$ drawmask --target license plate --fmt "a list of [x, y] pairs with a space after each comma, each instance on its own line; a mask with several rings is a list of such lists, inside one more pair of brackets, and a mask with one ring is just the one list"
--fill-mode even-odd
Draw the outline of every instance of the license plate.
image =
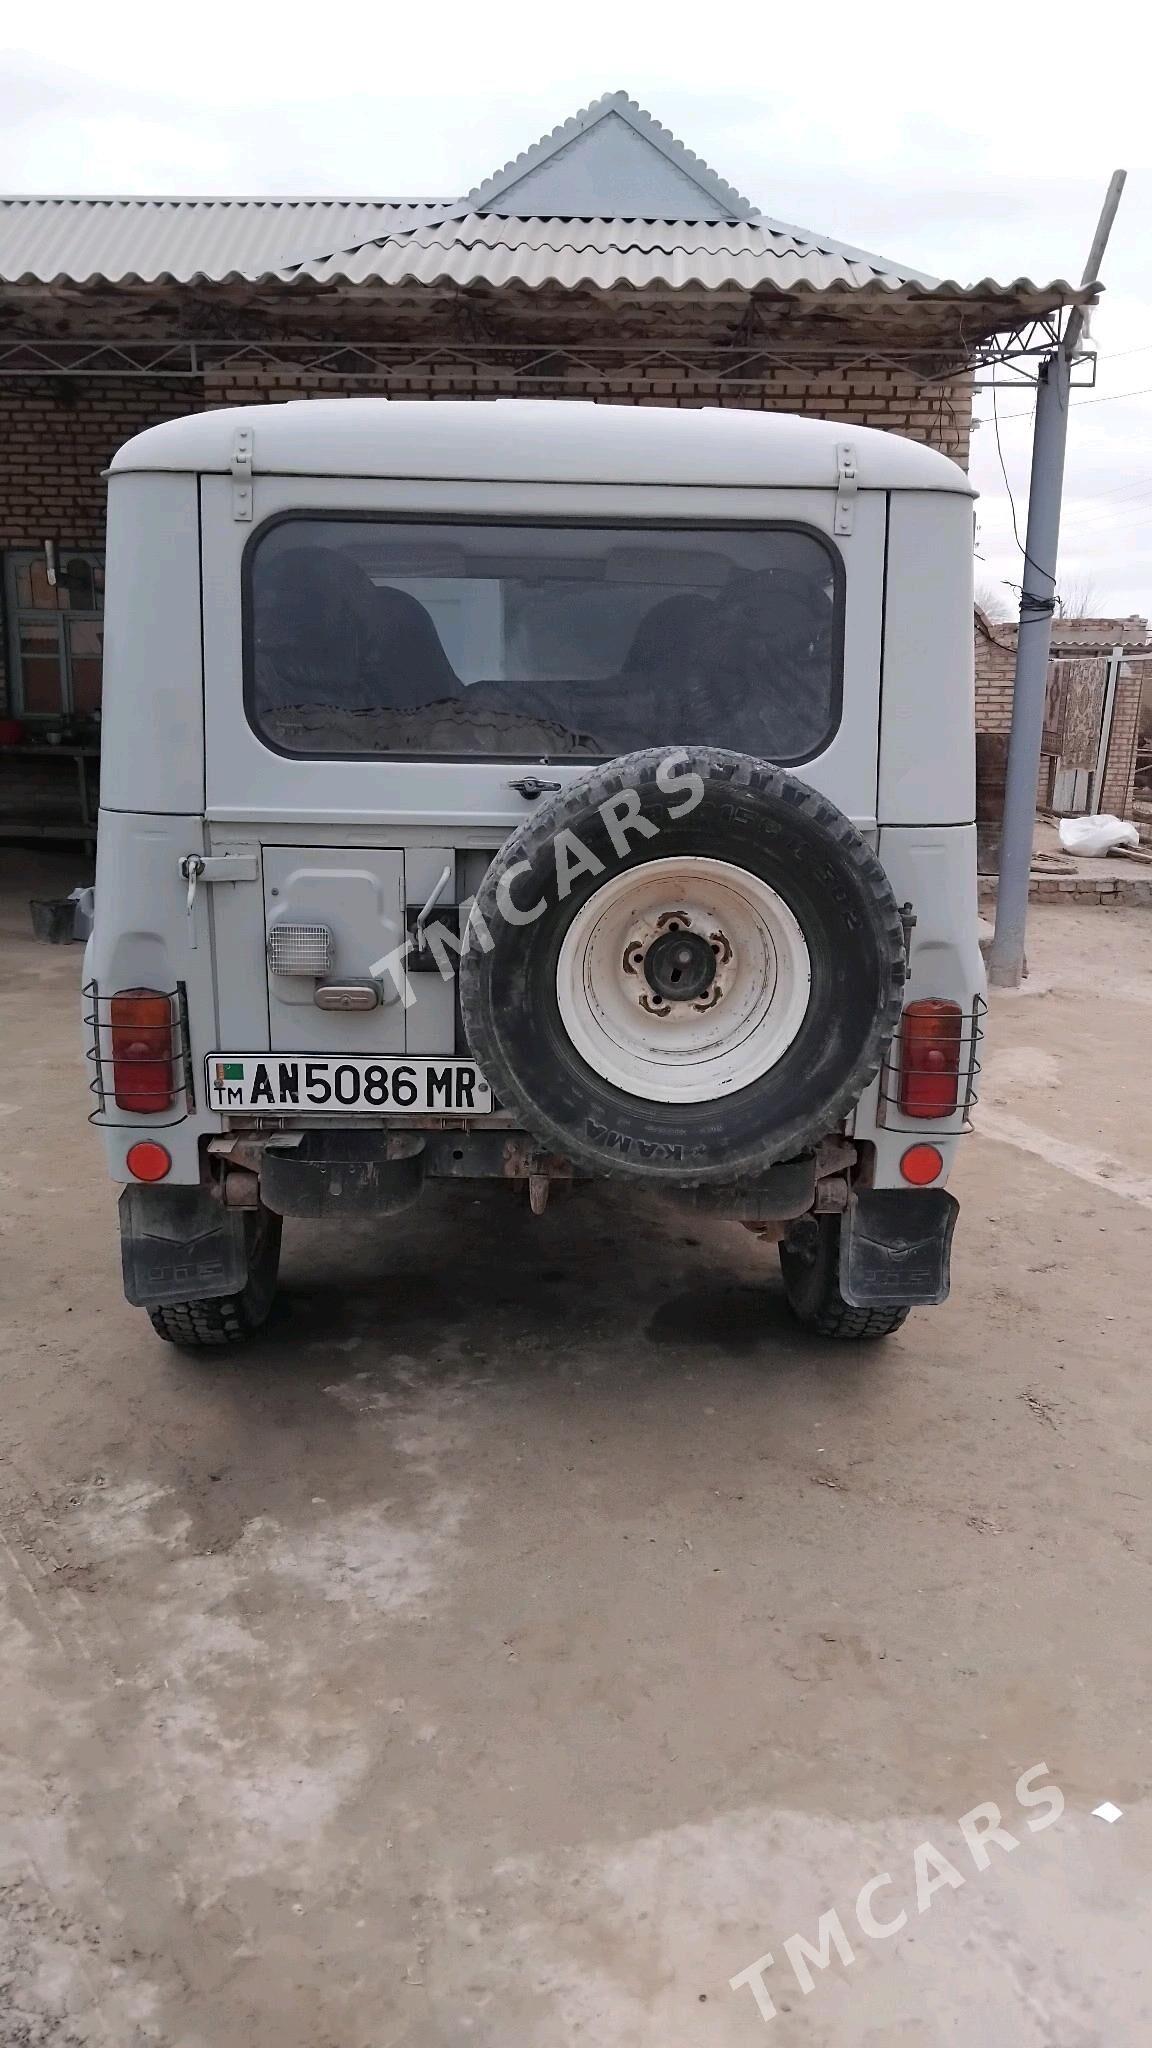
[[245, 1111], [353, 1113], [489, 1113], [493, 1106], [491, 1092], [474, 1062], [450, 1058], [251, 1055], [213, 1053], [206, 1059], [206, 1098], [209, 1108], [227, 1112]]

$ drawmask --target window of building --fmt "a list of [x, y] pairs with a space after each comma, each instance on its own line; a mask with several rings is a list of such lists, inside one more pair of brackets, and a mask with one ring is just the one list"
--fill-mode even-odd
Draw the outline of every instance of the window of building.
[[95, 552], [61, 548], [9, 553], [6, 564], [6, 608], [9, 636], [9, 692], [12, 715], [30, 719], [51, 719], [92, 714], [100, 705], [103, 643], [104, 557]]

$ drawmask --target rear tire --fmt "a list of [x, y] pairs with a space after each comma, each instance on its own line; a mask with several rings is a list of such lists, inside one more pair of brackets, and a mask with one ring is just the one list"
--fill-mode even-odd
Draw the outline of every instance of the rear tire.
[[266, 1322], [275, 1298], [281, 1246], [282, 1218], [263, 1207], [245, 1218], [248, 1247], [248, 1277], [243, 1289], [232, 1294], [158, 1305], [147, 1309], [153, 1328], [162, 1339], [184, 1349], [217, 1348], [242, 1342], [256, 1333]]
[[787, 1241], [780, 1241], [779, 1254], [788, 1305], [796, 1321], [819, 1336], [847, 1341], [875, 1340], [892, 1334], [902, 1326], [911, 1310], [908, 1305], [856, 1308], [845, 1301], [839, 1287], [840, 1218], [836, 1216], [802, 1217]]

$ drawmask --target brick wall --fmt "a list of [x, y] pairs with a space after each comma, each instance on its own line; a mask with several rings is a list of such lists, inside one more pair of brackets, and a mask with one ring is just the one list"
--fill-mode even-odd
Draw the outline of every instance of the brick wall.
[[975, 691], [977, 732], [1008, 734], [1011, 724], [1011, 711], [1016, 649], [1016, 626], [992, 623], [978, 607], [975, 613]]
[[36, 545], [48, 537], [75, 547], [103, 545], [106, 487], [100, 476], [120, 444], [147, 426], [200, 409], [203, 400], [196, 380], [103, 379], [89, 385], [67, 379], [0, 382], [0, 547]]
[[204, 403], [207, 408], [299, 398], [384, 394], [394, 399], [511, 396], [589, 397], [604, 402], [674, 406], [723, 406], [754, 410], [783, 410], [896, 432], [934, 446], [966, 467], [969, 453], [972, 397], [970, 378], [964, 377], [945, 385], [925, 384], [904, 370], [823, 367], [803, 375], [793, 368], [781, 368], [754, 383], [735, 384], [702, 377], [616, 379], [596, 371], [557, 379], [554, 388], [519, 384], [511, 370], [506, 376], [450, 365], [444, 368], [383, 374], [378, 384], [287, 367], [209, 371], [204, 378]]
[[[1007, 738], [1010, 731], [1017, 633], [1016, 626], [991, 622], [978, 607], [975, 612], [975, 687], [977, 747], [977, 818], [998, 821], [1002, 813], [1007, 752]], [[1051, 799], [1053, 764], [1050, 757], [1042, 754], [1038, 773], [1037, 806], [1047, 806]]]
[[[50, 538], [62, 549], [104, 547], [106, 487], [101, 475], [121, 443], [148, 426], [201, 408], [201, 394], [194, 380], [165, 382], [132, 378], [103, 378], [88, 385], [68, 379], [0, 381], [0, 549], [38, 547]], [[8, 640], [6, 628], [0, 636], [0, 703], [6, 702], [5, 680]]]
[[1105, 644], [1110, 652], [1114, 646], [1126, 647], [1147, 641], [1148, 621], [1140, 615], [1128, 615], [1121, 618], [1086, 616], [1077, 618], [1059, 617], [1054, 621], [1053, 640], [1059, 642], [1061, 652], [1074, 653], [1084, 642], [1096, 647]]

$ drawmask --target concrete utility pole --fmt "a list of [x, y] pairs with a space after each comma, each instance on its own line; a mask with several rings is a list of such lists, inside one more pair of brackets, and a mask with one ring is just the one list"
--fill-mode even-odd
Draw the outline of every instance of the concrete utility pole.
[[[1084, 328], [1085, 309], [1074, 306], [1057, 349], [1041, 363], [1038, 382], [1010, 737], [1008, 753], [994, 941], [989, 955], [989, 978], [994, 985], [1018, 987], [1023, 973], [1028, 897], [1056, 577], [1072, 362]], [[1081, 282], [1085, 286], [1098, 282], [1101, 263], [1127, 174], [1119, 169], [1112, 176]]]

